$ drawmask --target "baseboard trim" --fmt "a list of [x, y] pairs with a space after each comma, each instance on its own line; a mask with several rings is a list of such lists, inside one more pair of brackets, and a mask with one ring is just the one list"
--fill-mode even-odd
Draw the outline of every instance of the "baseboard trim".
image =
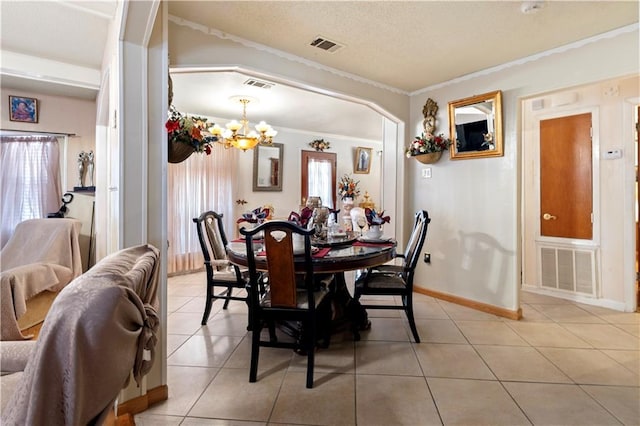
[[518, 320], [522, 318], [522, 309], [520, 308], [516, 311], [510, 310], [492, 305], [487, 304], [440, 292], [418, 287], [414, 287], [415, 292], [460, 305], [473, 309], [484, 312], [514, 320]]
[[162, 385], [149, 390], [148, 390], [146, 394], [134, 398], [118, 405], [117, 412], [119, 417], [125, 414], [129, 414], [134, 415], [144, 411], [154, 404], [168, 399], [168, 385]]
[[623, 312], [634, 312], [631, 310], [625, 310], [625, 303], [608, 299], [594, 297], [571, 292], [544, 288], [540, 287], [523, 284], [522, 290], [532, 293], [568, 300], [578, 303], [586, 304], [610, 309]]

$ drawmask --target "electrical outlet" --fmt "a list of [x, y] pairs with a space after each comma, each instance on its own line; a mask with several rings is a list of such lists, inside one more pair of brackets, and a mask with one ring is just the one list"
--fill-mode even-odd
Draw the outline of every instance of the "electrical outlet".
[[431, 168], [423, 168], [421, 172], [422, 172], [422, 178], [431, 178]]
[[431, 257], [430, 253], [425, 253], [424, 255], [424, 259], [423, 259], [425, 263], [430, 264], [431, 262]]

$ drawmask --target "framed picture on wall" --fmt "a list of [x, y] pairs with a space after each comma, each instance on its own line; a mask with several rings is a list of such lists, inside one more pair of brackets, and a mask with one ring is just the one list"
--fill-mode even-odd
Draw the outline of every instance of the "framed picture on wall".
[[38, 123], [38, 102], [36, 98], [22, 97], [9, 95], [9, 117], [10, 121], [34, 123]]
[[354, 169], [354, 173], [359, 174], [369, 174], [370, 172], [372, 149], [373, 148], [357, 147], [356, 150]]

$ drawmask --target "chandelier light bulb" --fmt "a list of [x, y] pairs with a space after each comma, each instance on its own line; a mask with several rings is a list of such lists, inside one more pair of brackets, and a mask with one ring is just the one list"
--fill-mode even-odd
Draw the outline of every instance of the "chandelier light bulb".
[[236, 120], [232, 120], [232, 121], [226, 124], [226, 128], [234, 132], [242, 128], [242, 124], [240, 123]]
[[272, 138], [276, 136], [278, 132], [275, 130], [271, 128], [265, 132], [265, 136], [269, 138]]
[[214, 135], [216, 136], [220, 136], [221, 135], [223, 130], [222, 129], [218, 124], [215, 124], [215, 125], [209, 128], [209, 132]]
[[271, 128], [265, 121], [260, 121], [260, 123], [255, 126], [256, 130], [261, 133], [265, 133], [267, 131]]

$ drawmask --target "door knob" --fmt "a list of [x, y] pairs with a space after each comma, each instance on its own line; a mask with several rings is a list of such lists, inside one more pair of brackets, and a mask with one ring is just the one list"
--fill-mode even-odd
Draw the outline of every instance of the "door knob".
[[557, 217], [548, 213], [544, 213], [542, 217], [543, 217], [544, 220], [556, 220], [557, 218]]

